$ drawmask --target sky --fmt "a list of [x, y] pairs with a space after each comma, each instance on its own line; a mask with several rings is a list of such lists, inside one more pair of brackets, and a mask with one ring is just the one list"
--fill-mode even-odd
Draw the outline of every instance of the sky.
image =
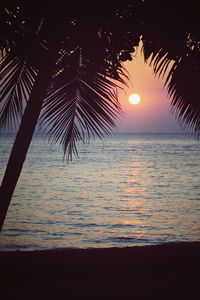
[[[164, 80], [155, 76], [153, 72], [153, 68], [146, 63], [144, 61], [141, 51], [141, 44], [133, 55], [133, 60], [125, 62], [124, 65], [129, 74], [129, 87], [126, 87], [118, 91], [119, 100], [122, 106], [124, 116], [117, 119], [115, 132], [134, 132], [138, 133], [155, 132], [162, 132], [167, 133], [178, 132], [182, 132], [175, 118], [170, 111], [170, 100], [167, 94], [166, 88], [164, 88]], [[137, 105], [131, 105], [128, 100], [131, 93], [136, 93], [140, 95], [141, 99], [141, 103]]]
[[[124, 65], [129, 73], [129, 87], [118, 91], [119, 99], [124, 113], [124, 117], [117, 120], [117, 132], [182, 132], [175, 118], [170, 111], [170, 100], [167, 94], [167, 90], [164, 87], [164, 79], [155, 77], [152, 67], [145, 63], [139, 47], [132, 61], [125, 62]], [[135, 93], [140, 94], [141, 102], [137, 105], [131, 105], [128, 100], [130, 94]]]

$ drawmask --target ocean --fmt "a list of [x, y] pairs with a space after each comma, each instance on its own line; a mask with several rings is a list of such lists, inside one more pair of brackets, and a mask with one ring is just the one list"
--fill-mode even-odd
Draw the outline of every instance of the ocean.
[[[69, 163], [64, 160], [61, 147], [50, 145], [42, 135], [35, 135], [32, 142], [19, 180], [14, 194], [0, 238], [0, 250], [30, 250], [76, 248], [118, 247], [152, 245], [174, 242], [188, 241], [199, 241], [200, 237], [200, 141], [196, 141], [186, 134], [128, 134], [114, 134], [101, 140], [92, 138], [89, 145], [79, 145], [79, 158], [75, 157]], [[13, 141], [13, 135], [0, 134], [0, 182], [1, 182]]]

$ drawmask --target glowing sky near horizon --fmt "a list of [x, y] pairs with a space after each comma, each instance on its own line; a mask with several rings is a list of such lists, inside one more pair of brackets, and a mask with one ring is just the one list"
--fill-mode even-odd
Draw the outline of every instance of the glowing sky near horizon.
[[[144, 62], [140, 49], [139, 47], [132, 61], [128, 61], [123, 64], [129, 73], [129, 87], [118, 91], [119, 99], [125, 116], [117, 121], [117, 131], [122, 132], [182, 132], [175, 118], [170, 111], [170, 100], [167, 94], [166, 88], [164, 88], [164, 79], [155, 77], [153, 72], [153, 68]], [[142, 101], [137, 105], [131, 105], [128, 100], [131, 93], [136, 93], [140, 95]]]

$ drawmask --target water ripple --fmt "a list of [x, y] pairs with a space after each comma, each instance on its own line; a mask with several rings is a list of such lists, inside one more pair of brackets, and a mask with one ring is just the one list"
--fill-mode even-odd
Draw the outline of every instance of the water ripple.
[[[80, 156], [68, 164], [62, 161], [63, 154], [60, 148], [50, 148], [41, 135], [37, 136], [32, 142], [25, 164], [12, 200], [0, 240], [0, 250], [33, 250], [55, 248], [73, 248], [104, 247], [158, 244], [159, 243], [182, 241], [199, 241], [200, 233], [199, 221], [200, 217], [200, 144], [184, 135], [146, 134], [123, 134], [110, 137], [102, 143], [101, 141], [94, 139], [88, 148], [79, 146]], [[1, 136], [0, 151], [1, 162], [0, 178], [2, 178], [13, 141], [9, 136]]]

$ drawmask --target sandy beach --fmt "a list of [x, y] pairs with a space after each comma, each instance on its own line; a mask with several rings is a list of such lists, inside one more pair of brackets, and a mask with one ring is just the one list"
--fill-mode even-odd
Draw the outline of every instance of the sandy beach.
[[0, 299], [198, 299], [200, 292], [199, 284], [200, 276], [200, 242], [195, 242], [191, 243], [179, 243], [154, 246], [119, 248], [97, 249], [69, 249], [59, 250], [0, 252], [1, 279], [0, 290], [1, 295], [5, 295]]

